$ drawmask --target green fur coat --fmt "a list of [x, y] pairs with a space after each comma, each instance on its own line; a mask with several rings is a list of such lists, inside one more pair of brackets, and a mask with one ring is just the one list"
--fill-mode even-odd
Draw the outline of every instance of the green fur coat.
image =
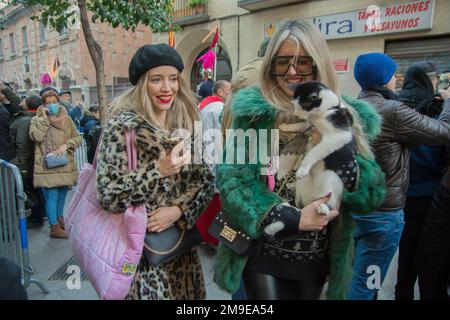
[[[351, 213], [367, 213], [373, 211], [383, 202], [385, 193], [384, 176], [378, 164], [372, 159], [368, 159], [358, 155], [357, 159], [360, 169], [360, 178], [357, 191], [351, 192], [345, 192], [343, 199], [343, 208], [331, 229], [330, 242], [330, 275], [327, 295], [328, 299], [345, 299], [346, 288], [351, 278], [351, 264], [353, 256], [353, 224]], [[218, 167], [217, 182], [223, 207], [227, 209], [227, 214], [232, 224], [239, 228], [254, 238], [261, 236], [262, 232], [258, 227], [258, 223], [262, 220], [267, 212], [275, 205], [284, 202], [277, 194], [269, 191], [265, 182], [265, 176], [261, 176], [261, 163], [258, 158], [257, 164], [223, 164]], [[239, 91], [233, 98], [231, 107], [232, 129], [256, 129], [273, 129], [276, 117], [276, 109], [266, 102], [259, 88], [255, 87], [250, 87]], [[240, 256], [221, 244], [216, 256], [214, 280], [223, 289], [233, 294], [239, 287], [241, 277], [248, 257]], [[355, 109], [358, 113], [367, 138], [372, 141], [379, 133], [381, 126], [381, 118], [375, 110], [367, 103], [344, 96], [344, 101]], [[248, 147], [248, 143], [244, 146], [232, 146], [236, 154], [242, 154]], [[236, 141], [227, 141], [228, 144]]]

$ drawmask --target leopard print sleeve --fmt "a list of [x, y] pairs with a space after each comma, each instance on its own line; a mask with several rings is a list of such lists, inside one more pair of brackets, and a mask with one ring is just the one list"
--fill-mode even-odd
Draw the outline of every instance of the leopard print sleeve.
[[192, 164], [187, 168], [183, 169], [181, 173], [182, 177], [187, 177], [182, 179], [180, 187], [180, 192], [181, 196], [172, 201], [172, 205], [177, 206], [181, 208], [187, 221], [189, 229], [193, 226], [200, 215], [210, 203], [214, 194], [214, 177], [207, 164], [203, 163], [201, 164]]
[[151, 190], [150, 185], [156, 184], [161, 177], [159, 172], [156, 168], [156, 161], [150, 161], [138, 166], [137, 170], [129, 172], [124, 129], [122, 122], [117, 118], [113, 118], [108, 123], [104, 130], [100, 148], [97, 157], [97, 184], [96, 188], [98, 200], [102, 208], [111, 212], [124, 212], [128, 207], [140, 205], [145, 202]]

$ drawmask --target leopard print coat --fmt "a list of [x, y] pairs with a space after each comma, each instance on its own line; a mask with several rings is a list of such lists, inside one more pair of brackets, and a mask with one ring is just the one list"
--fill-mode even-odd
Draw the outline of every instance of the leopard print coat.
[[[142, 117], [132, 112], [124, 112], [109, 120], [105, 129], [97, 157], [97, 195], [101, 206], [111, 212], [124, 212], [126, 208], [144, 203], [149, 212], [161, 207], [172, 206], [178, 206], [183, 210], [185, 219], [189, 228], [193, 227], [197, 218], [210, 202], [214, 191], [214, 178], [206, 164], [193, 164], [184, 166], [178, 174], [162, 178], [155, 166], [160, 154], [164, 150], [168, 151], [175, 144], [167, 135], [154, 127]], [[202, 269], [197, 249], [193, 248], [188, 252], [173, 260], [154, 267], [150, 265], [142, 257], [132, 284], [127, 299], [155, 300], [160, 299], [204, 299], [206, 295]], [[138, 169], [132, 172], [128, 172], [125, 136], [124, 132], [128, 129], [135, 129], [138, 155]]]

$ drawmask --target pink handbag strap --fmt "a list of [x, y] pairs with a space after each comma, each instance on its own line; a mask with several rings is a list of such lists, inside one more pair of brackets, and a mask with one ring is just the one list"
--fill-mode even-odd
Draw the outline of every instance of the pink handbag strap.
[[270, 161], [267, 171], [267, 185], [270, 192], [273, 192], [275, 188], [275, 177], [272, 172], [272, 164]]
[[129, 171], [133, 171], [137, 169], [137, 152], [135, 144], [135, 130], [133, 129], [131, 130], [126, 130], [125, 133], [126, 145], [128, 161], [128, 167]]
[[[135, 129], [131, 129], [133, 130], [125, 130], [125, 138], [127, 154], [128, 162], [128, 171], [132, 171], [137, 169], [137, 150], [135, 144]], [[97, 156], [103, 137], [104, 132], [102, 129], [102, 132], [99, 138], [99, 139], [93, 161], [93, 168], [96, 169], [97, 160]]]

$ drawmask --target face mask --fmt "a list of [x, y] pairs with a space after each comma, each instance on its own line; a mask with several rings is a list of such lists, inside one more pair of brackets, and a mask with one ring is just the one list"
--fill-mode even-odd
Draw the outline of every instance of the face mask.
[[59, 111], [59, 105], [56, 103], [52, 104], [47, 105], [48, 111], [50, 115], [57, 115]]

